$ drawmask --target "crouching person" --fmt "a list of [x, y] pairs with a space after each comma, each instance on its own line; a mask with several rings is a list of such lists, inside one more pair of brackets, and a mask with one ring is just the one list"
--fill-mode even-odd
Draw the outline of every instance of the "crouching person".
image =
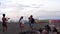
[[43, 34], [48, 34], [48, 32], [44, 27], [42, 33]]

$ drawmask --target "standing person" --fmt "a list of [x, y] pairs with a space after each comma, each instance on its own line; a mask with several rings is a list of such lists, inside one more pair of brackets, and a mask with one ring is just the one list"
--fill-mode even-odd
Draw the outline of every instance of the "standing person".
[[51, 23], [52, 24], [49, 24], [51, 31], [52, 32], [55, 26], [55, 25]]
[[3, 30], [3, 32], [7, 31], [7, 20], [8, 22], [9, 17], [8, 20], [6, 17], [5, 19], [5, 14], [3, 14], [2, 20], [3, 24], [2, 22]]
[[21, 18], [19, 20], [21, 30], [21, 32], [24, 27], [24, 24], [23, 17], [22, 15]]
[[29, 20], [29, 24], [31, 29], [33, 30], [34, 26], [33, 28], [34, 23], [34, 19], [32, 15], [28, 18]]

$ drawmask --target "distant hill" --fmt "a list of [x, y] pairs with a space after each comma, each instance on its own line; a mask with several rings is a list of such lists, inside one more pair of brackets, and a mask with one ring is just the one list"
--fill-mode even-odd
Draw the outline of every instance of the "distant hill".
[[35, 19], [35, 23], [49, 23], [49, 20], [39, 20]]

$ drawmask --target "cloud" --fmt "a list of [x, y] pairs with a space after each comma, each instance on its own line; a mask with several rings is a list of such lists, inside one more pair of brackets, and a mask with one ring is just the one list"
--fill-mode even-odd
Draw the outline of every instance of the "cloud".
[[[59, 16], [60, 12], [59, 13], [60, 9], [60, 6], [59, 2], [60, 4], [59, 0], [0, 0], [1, 4], [0, 8], [1, 12], [0, 13], [6, 13], [8, 17], [12, 17], [10, 18], [16, 17], [17, 18], [23, 15], [24, 16], [28, 16], [32, 14], [33, 15], [36, 17], [40, 16], [38, 17], [42, 16], [44, 16], [40, 18], [44, 18], [45, 15], [45, 19], [47, 17], [51, 18], [48, 16], [54, 17]], [[14, 16], [13, 17], [13, 15], [14, 15]]]

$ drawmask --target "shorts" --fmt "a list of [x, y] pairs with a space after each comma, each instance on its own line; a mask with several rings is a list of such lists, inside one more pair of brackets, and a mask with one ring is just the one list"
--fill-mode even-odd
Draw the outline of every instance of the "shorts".
[[20, 28], [24, 28], [24, 24], [20, 23]]
[[28, 24], [30, 25], [30, 28], [34, 28], [34, 24], [32, 23]]

